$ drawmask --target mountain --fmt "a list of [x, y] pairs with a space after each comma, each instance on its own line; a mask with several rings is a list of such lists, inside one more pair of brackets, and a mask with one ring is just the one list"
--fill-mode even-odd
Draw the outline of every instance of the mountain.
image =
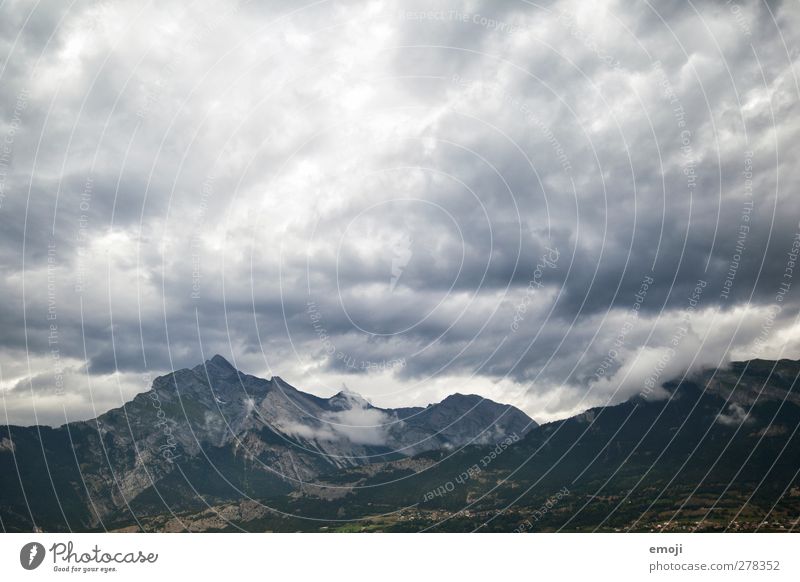
[[29, 531], [35, 524], [48, 530], [207, 531], [792, 531], [800, 515], [800, 362], [754, 360], [701, 371], [664, 384], [661, 398], [639, 395], [617, 405], [596, 407], [570, 418], [538, 426], [519, 410], [476, 397], [455, 394], [429, 407], [380, 409], [347, 389], [327, 399], [303, 393], [277, 377], [266, 380], [243, 374], [218, 356], [191, 370], [180, 370], [155, 380], [152, 390], [93, 421], [50, 427], [0, 427], [0, 516], [7, 531]]
[[513, 435], [516, 440], [538, 425], [513, 406], [498, 404], [477, 396], [452, 395], [441, 402], [423, 408], [381, 409], [347, 389], [327, 399], [304, 393], [278, 377], [267, 380], [244, 374], [218, 354], [201, 365], [156, 378], [150, 391], [137, 395], [133, 400], [90, 421], [70, 423], [59, 428], [0, 426], [0, 513], [3, 529], [29, 531], [35, 527], [57, 530], [104, 529], [107, 521], [137, 523], [139, 516], [197, 509], [226, 500], [278, 497], [301, 491], [319, 475], [373, 463], [395, 460], [437, 450], [453, 451], [468, 446], [494, 444]]
[[[361, 528], [389, 531], [553, 531], [636, 530], [653, 531], [792, 530], [800, 517], [800, 362], [754, 360], [692, 374], [683, 380], [664, 383], [667, 397], [658, 400], [637, 396], [619, 405], [594, 408], [571, 418], [542, 425], [528, 432], [521, 441], [503, 450], [496, 446], [466, 449], [453, 455], [429, 454], [418, 457], [429, 461], [408, 471], [408, 462], [386, 462], [368, 472], [356, 467], [337, 477], [337, 483], [351, 483], [352, 489], [346, 498], [347, 513], [358, 520]], [[306, 501], [304, 511], [324, 516], [324, 506]], [[379, 517], [399, 508], [408, 508], [387, 518]], [[382, 487], [361, 487], [380, 482]]]
[[800, 362], [753, 360], [699, 372], [663, 385], [665, 398], [637, 396], [619, 405], [596, 407], [573, 417], [532, 428], [520, 439], [507, 438], [497, 443], [452, 450], [434, 449], [407, 457], [322, 471], [314, 481], [287, 495], [259, 500], [229, 500], [198, 511], [146, 516], [135, 527], [149, 531], [408, 531], [790, 531], [797, 528], [800, 511], [800, 393]]

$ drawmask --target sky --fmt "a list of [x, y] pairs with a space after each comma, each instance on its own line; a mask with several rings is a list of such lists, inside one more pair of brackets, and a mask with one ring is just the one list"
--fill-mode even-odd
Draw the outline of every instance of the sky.
[[662, 382], [734, 360], [800, 358], [798, 251], [800, 247], [800, 82], [800, 5], [790, 1], [408, 2], [4, 1], [0, 10], [0, 424], [56, 424], [93, 417], [148, 389], [153, 378], [221, 354], [242, 371], [264, 377], [279, 376], [304, 391], [328, 397], [346, 386], [381, 407], [425, 405], [458, 391], [516, 405], [541, 423], [633, 397], [663, 398]]

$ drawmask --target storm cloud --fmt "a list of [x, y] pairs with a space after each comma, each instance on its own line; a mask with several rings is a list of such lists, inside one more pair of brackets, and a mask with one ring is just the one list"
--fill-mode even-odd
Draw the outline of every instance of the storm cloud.
[[737, 359], [799, 357], [795, 264], [800, 246], [798, 53], [800, 8], [788, 2], [431, 2], [216, 2], [147, 4], [102, 2], [5, 2], [0, 27], [0, 385], [8, 423], [56, 423], [93, 416], [145, 389], [151, 377], [222, 354], [250, 374], [284, 377], [303, 390], [330, 396], [343, 381], [384, 408], [427, 404], [455, 391], [476, 393], [518, 406], [540, 422], [627, 397], [688, 371]]

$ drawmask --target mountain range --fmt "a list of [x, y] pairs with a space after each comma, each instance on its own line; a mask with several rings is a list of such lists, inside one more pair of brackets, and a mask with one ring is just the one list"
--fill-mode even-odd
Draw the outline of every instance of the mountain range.
[[665, 397], [638, 395], [620, 404], [593, 408], [573, 417], [539, 426], [518, 409], [474, 396], [454, 395], [428, 407], [380, 409], [347, 389], [327, 399], [303, 393], [276, 376], [267, 381], [238, 371], [217, 355], [202, 365], [156, 378], [150, 391], [93, 420], [58, 427], [0, 427], [0, 515], [5, 531], [52, 530], [215, 531], [790, 531], [800, 519], [800, 392], [797, 387], [800, 362], [753, 360], [700, 371], [663, 384]]
[[452, 394], [438, 404], [393, 410], [375, 407], [358, 394], [345, 389], [327, 400], [298, 390], [277, 376], [267, 380], [237, 371], [224, 357], [217, 355], [200, 365], [155, 378], [151, 390], [91, 421], [73, 422], [57, 428], [0, 426], [0, 514], [5, 528], [27, 530], [38, 527], [79, 530], [102, 527], [106, 519], [135, 519], [139, 512], [166, 504], [171, 512], [195, 507], [205, 499], [267, 497], [289, 494], [327, 472], [406, 457], [433, 450], [452, 451], [468, 445], [491, 445], [511, 435], [520, 437], [538, 425], [520, 410], [473, 395]]

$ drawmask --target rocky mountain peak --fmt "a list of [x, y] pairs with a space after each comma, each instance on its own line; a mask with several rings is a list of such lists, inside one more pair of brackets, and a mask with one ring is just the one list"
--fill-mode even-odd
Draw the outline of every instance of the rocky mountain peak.
[[484, 398], [478, 395], [472, 394], [467, 394], [455, 393], [447, 396], [441, 403], [447, 403], [452, 405], [456, 405], [460, 404], [465, 405], [470, 405], [474, 406], [484, 400]]
[[217, 354], [203, 363], [195, 367], [193, 371], [198, 372], [202, 375], [217, 376], [225, 377], [237, 374], [237, 370], [229, 361], [219, 354]]
[[342, 383], [342, 388], [339, 392], [329, 399], [329, 403], [332, 408], [351, 409], [355, 407], [362, 408], [372, 407], [371, 403], [365, 398], [356, 392], [352, 390], [346, 385]]

